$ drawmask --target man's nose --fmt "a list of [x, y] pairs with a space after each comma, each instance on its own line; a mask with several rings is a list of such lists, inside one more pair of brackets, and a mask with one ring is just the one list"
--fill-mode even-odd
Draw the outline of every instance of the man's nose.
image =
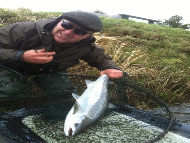
[[65, 33], [69, 35], [73, 35], [74, 33], [74, 29], [68, 29], [70, 30], [65, 29]]

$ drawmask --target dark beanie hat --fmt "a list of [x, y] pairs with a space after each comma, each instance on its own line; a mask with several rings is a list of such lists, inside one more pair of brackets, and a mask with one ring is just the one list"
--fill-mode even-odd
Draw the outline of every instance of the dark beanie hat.
[[62, 17], [67, 20], [73, 23], [74, 24], [75, 24], [81, 28], [87, 31], [98, 32], [102, 30], [103, 26], [102, 22], [101, 21], [98, 16], [95, 15], [91, 13], [78, 11], [72, 11], [74, 12], [69, 12], [63, 13]]

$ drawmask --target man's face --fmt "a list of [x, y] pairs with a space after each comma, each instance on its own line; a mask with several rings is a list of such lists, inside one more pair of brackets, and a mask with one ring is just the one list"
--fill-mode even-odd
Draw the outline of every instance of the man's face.
[[78, 35], [74, 33], [74, 29], [81, 29], [81, 28], [74, 24], [68, 21], [64, 20], [64, 21], [69, 23], [73, 25], [75, 27], [72, 29], [66, 29], [61, 26], [61, 25], [63, 21], [61, 20], [54, 29], [53, 28], [52, 34], [56, 43], [60, 44], [67, 43], [71, 43], [76, 42], [89, 37], [92, 32], [88, 31], [85, 31], [88, 33], [82, 36]]

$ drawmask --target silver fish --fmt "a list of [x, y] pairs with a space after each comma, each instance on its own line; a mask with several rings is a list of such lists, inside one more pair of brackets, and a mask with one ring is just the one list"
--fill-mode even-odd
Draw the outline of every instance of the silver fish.
[[95, 81], [94, 82], [86, 80], [87, 88], [81, 96], [75, 95], [77, 94], [72, 94], [76, 101], [74, 105], [69, 112], [65, 120], [64, 127], [64, 132], [66, 136], [74, 136], [96, 121], [96, 120], [100, 118], [105, 111], [107, 107], [108, 103], [108, 94], [107, 90], [109, 78], [109, 76], [104, 74]]

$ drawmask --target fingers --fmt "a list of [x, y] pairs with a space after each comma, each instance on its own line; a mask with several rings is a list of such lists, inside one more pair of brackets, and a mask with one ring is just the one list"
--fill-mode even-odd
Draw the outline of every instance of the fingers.
[[39, 49], [41, 50], [36, 50], [35, 49], [36, 53], [45, 52], [45, 49]]
[[30, 63], [40, 64], [44, 64], [50, 62], [52, 59], [53, 61], [53, 55], [55, 55], [55, 52], [45, 52], [45, 49], [40, 49], [42, 50], [29, 50], [24, 53], [21, 58], [22, 61]]
[[46, 56], [43, 57], [40, 56], [36, 57], [34, 60], [33, 58], [34, 63], [38, 64], [42, 64], [47, 63], [53, 60], [53, 56], [44, 57]]
[[42, 57], [46, 56], [46, 57], [55, 55], [55, 52], [40, 52], [42, 53], [37, 53], [37, 56]]
[[115, 79], [119, 78], [123, 76], [123, 74], [111, 73], [109, 74], [108, 74], [110, 78], [114, 78]]
[[42, 50], [34, 50], [37, 54], [38, 52], [38, 56], [50, 56], [55, 55], [55, 52], [45, 52], [45, 49], [40, 49]]
[[123, 72], [119, 70], [115, 69], [107, 69], [105, 70], [100, 72], [100, 76], [104, 74], [106, 74], [111, 78], [119, 78], [123, 76]]

